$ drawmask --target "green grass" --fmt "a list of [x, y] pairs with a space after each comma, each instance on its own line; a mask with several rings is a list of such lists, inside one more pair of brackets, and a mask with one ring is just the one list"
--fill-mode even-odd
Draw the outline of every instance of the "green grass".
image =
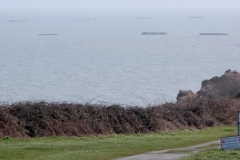
[[188, 157], [183, 158], [180, 160], [239, 160], [240, 158], [240, 151], [238, 150], [232, 150], [224, 151], [220, 149], [207, 149], [209, 150], [201, 151]]
[[200, 147], [196, 148], [198, 149], [202, 149], [200, 150], [206, 149], [215, 148], [219, 147], [219, 144], [211, 144], [211, 145]]
[[41, 160], [56, 160], [54, 159], [63, 160], [72, 160], [76, 159], [85, 160], [104, 160], [127, 156], [157, 150], [178, 148], [206, 142], [219, 139], [220, 137], [225, 136], [236, 135], [237, 130], [236, 126], [225, 126], [227, 127], [212, 128], [208, 128], [200, 130], [182, 131], [167, 132], [163, 132], [148, 134], [119, 135], [94, 136], [82, 137], [58, 137], [38, 138], [18, 139], [7, 137], [0, 139], [0, 160], [8, 159], [7, 160], [15, 159], [34, 160], [32, 159]]
[[189, 149], [190, 150], [182, 150], [178, 149], [180, 150], [170, 150], [165, 153], [192, 153], [194, 151]]

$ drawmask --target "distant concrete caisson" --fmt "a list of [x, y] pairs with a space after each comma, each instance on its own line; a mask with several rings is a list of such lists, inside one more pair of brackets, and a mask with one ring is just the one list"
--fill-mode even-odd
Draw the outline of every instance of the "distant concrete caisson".
[[59, 35], [57, 34], [37, 34], [40, 35]]
[[143, 32], [140, 34], [145, 35], [167, 35], [167, 32]]
[[226, 33], [199, 33], [199, 35], [229, 35]]

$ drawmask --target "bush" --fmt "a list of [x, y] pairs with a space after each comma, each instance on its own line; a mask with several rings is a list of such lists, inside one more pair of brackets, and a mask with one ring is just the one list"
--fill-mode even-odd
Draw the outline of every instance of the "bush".
[[176, 103], [168, 103], [156, 106], [150, 106], [146, 108], [136, 107], [123, 107], [119, 105], [111, 105], [107, 106], [103, 104], [86, 104], [64, 103], [31, 102], [20, 102], [9, 105], [4, 105], [0, 106], [0, 137], [4, 137], [8, 136], [15, 137], [22, 137], [63, 136], [79, 136], [105, 134], [117, 134], [144, 133], [178, 129], [201, 128], [215, 126], [236, 124], [237, 119], [236, 114], [239, 104], [239, 100], [229, 99], [223, 98], [225, 99], [195, 99], [191, 101], [183, 101]]

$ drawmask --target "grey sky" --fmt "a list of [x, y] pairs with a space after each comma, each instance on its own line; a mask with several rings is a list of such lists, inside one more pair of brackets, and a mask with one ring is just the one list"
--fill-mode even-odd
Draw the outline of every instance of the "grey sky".
[[127, 9], [183, 9], [240, 9], [240, 0], [0, 0], [0, 9], [38, 9], [122, 9], [120, 10]]

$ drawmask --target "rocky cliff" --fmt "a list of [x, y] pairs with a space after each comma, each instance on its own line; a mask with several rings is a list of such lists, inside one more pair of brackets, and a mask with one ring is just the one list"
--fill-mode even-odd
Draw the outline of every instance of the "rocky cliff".
[[197, 97], [206, 98], [228, 97], [233, 98], [240, 98], [240, 73], [236, 71], [231, 71], [230, 69], [226, 71], [225, 74], [220, 77], [214, 76], [216, 77], [210, 78], [212, 79], [202, 81], [201, 88], [197, 93], [194, 93], [190, 90], [180, 90], [177, 96], [177, 100], [179, 101], [188, 99], [192, 99]]

